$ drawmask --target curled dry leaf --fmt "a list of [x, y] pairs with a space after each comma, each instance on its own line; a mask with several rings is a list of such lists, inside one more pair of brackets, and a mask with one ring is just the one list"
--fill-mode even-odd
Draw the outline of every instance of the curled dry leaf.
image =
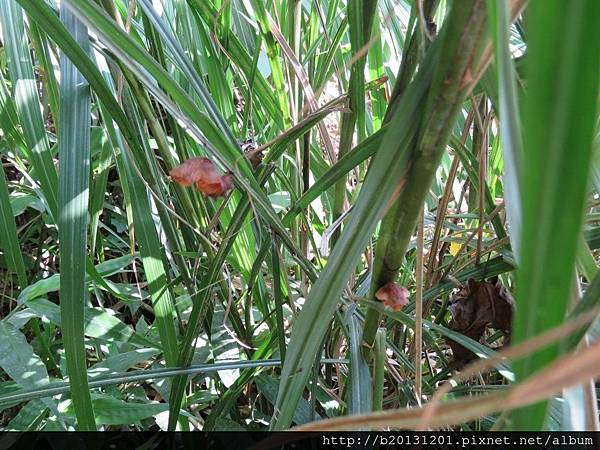
[[[485, 281], [477, 281], [473, 279], [469, 279], [466, 285], [450, 299], [448, 308], [451, 312], [453, 317], [449, 324], [450, 329], [458, 332], [476, 341], [480, 340], [487, 328], [491, 328], [502, 331], [505, 336], [504, 345], [510, 344], [514, 306], [514, 301], [510, 293], [501, 283], [497, 276]], [[474, 353], [450, 339], [445, 339], [452, 350], [454, 358], [453, 365], [456, 369], [460, 369], [465, 365], [477, 357]]]
[[225, 196], [233, 187], [233, 180], [231, 174], [219, 175], [214, 165], [208, 158], [202, 157], [196, 157], [188, 160], [170, 171], [170, 175], [173, 180], [182, 186], [189, 186], [195, 183], [197, 190], [203, 193], [207, 196], [215, 198], [221, 196]]
[[409, 301], [409, 291], [404, 287], [394, 282], [389, 282], [378, 290], [375, 295], [377, 299], [383, 302], [384, 306], [388, 307], [394, 311], [400, 311]]

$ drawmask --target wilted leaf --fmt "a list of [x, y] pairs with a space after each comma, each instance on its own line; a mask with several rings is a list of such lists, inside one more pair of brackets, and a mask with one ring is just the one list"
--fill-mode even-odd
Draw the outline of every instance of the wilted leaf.
[[388, 307], [394, 311], [399, 311], [408, 304], [409, 294], [408, 290], [394, 282], [390, 282], [383, 286], [376, 292], [375, 296], [378, 300], [382, 301], [385, 306]]
[[[511, 294], [504, 288], [496, 276], [489, 280], [479, 282], [471, 278], [463, 288], [451, 298], [448, 307], [453, 316], [449, 324], [450, 328], [478, 342], [488, 327], [502, 331], [505, 335], [505, 344], [509, 344], [511, 335], [514, 304]], [[445, 339], [452, 350], [454, 358], [453, 364], [455, 368], [459, 369], [477, 357], [474, 353], [452, 340]]]
[[233, 180], [231, 174], [219, 175], [214, 165], [208, 158], [202, 157], [196, 157], [188, 160], [170, 171], [170, 175], [174, 181], [183, 186], [189, 186], [195, 183], [197, 190], [210, 197], [214, 197], [225, 196], [233, 187]]

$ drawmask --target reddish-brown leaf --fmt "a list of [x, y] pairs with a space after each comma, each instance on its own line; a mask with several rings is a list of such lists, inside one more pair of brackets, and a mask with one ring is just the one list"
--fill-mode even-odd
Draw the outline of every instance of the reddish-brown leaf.
[[[514, 301], [510, 293], [501, 283], [497, 276], [487, 280], [477, 281], [471, 278], [464, 287], [449, 300], [448, 308], [452, 314], [452, 319], [449, 324], [449, 328], [466, 336], [476, 341], [480, 341], [487, 328], [491, 328], [502, 331], [505, 336], [504, 345], [510, 344], [514, 305]], [[454, 359], [451, 365], [458, 370], [477, 357], [474, 353], [447, 337], [446, 341], [452, 350]]]
[[406, 288], [401, 286], [394, 282], [390, 282], [383, 286], [376, 292], [375, 297], [379, 300], [383, 302], [384, 306], [388, 307], [394, 311], [400, 311], [409, 301], [409, 292]]
[[233, 187], [232, 175], [228, 173], [222, 176], [212, 179], [200, 179], [196, 181], [196, 187], [198, 191], [203, 192], [207, 196], [215, 198], [221, 196], [225, 196]]
[[219, 175], [214, 165], [208, 158], [202, 157], [196, 157], [188, 160], [170, 171], [170, 175], [173, 180], [182, 186], [188, 186], [195, 184], [198, 191], [199, 191], [210, 197], [214, 197], [225, 196], [233, 187], [233, 180], [231, 174]]

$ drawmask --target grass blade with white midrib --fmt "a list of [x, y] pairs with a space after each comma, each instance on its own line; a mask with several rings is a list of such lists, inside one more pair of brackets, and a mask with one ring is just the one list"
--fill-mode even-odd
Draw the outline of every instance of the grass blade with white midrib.
[[[522, 208], [523, 220], [520, 267], [517, 273], [517, 311], [515, 317], [514, 345], [520, 343], [563, 322], [571, 294], [576, 251], [581, 226], [592, 152], [592, 142], [597, 116], [597, 101], [600, 72], [600, 3], [593, 0], [581, 0], [567, 4], [557, 0], [531, 3], [528, 10], [528, 48], [526, 72], [529, 82], [523, 112], [523, 141], [524, 147]], [[559, 350], [555, 345], [526, 357], [515, 365], [516, 380], [520, 382], [556, 359]], [[542, 428], [546, 414], [546, 401], [514, 412], [512, 427], [523, 430], [538, 430]]]
[[[61, 125], [59, 132], [59, 158], [60, 162], [59, 189], [59, 213], [58, 217], [60, 258], [60, 293], [61, 327], [73, 403], [78, 429], [82, 431], [96, 430], [94, 416], [87, 378], [86, 355], [84, 336], [84, 310], [88, 293], [85, 281], [90, 167], [90, 124], [91, 104], [89, 86], [81, 74], [64, 54], [61, 57], [60, 109]], [[90, 50], [87, 30], [64, 6], [61, 10], [61, 18], [81, 47]]]
[[499, 85], [498, 89], [500, 121], [500, 130], [502, 141], [504, 168], [503, 186], [510, 230], [509, 234], [515, 259], [519, 260], [521, 226], [521, 203], [520, 174], [522, 155], [522, 146], [515, 73], [509, 47], [510, 29], [509, 12], [505, 1], [488, 0], [488, 7], [491, 12], [491, 28], [495, 51]]

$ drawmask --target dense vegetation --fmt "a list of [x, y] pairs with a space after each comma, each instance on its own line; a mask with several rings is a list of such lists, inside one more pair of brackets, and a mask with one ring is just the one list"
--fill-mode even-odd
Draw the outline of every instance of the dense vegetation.
[[600, 163], [596, 134], [600, 55], [600, 3], [594, 0], [467, 0], [451, 2], [443, 0], [0, 0], [0, 313], [0, 428], [13, 430], [178, 429], [186, 430], [415, 428], [420, 429], [598, 429], [595, 377], [600, 376], [599, 344], [600, 280], [598, 276]]

